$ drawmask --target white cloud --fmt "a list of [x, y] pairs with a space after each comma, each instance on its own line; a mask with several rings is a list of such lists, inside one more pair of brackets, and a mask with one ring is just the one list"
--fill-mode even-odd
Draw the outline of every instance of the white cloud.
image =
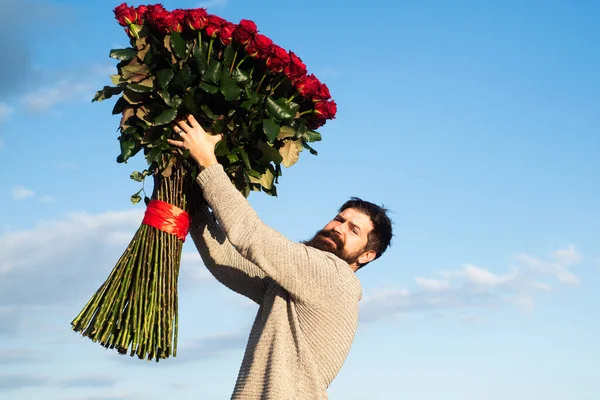
[[39, 200], [40, 202], [45, 203], [54, 202], [55, 200], [56, 199], [52, 196], [48, 195], [45, 195], [39, 198]]
[[23, 186], [16, 186], [12, 188], [11, 193], [13, 199], [17, 200], [21, 200], [32, 197], [36, 194], [35, 193], [34, 191]]
[[552, 286], [544, 280], [550, 278], [564, 285], [579, 285], [579, 278], [568, 268], [579, 263], [582, 259], [573, 245], [553, 253], [550, 260], [545, 260], [525, 254], [520, 254], [516, 257], [518, 264], [501, 273], [493, 272], [487, 269], [470, 264], [466, 264], [455, 270], [446, 270], [437, 272], [444, 280], [421, 277], [416, 279], [417, 288], [411, 291], [405, 288], [380, 290], [364, 296], [361, 306], [361, 320], [372, 321], [392, 315], [419, 312], [441, 312], [459, 316], [467, 312], [472, 316], [481, 317], [477, 314], [507, 303], [527, 312], [533, 311], [535, 304], [535, 297], [540, 293], [552, 292]]
[[447, 281], [443, 281], [435, 279], [431, 279], [419, 277], [416, 278], [416, 282], [422, 289], [434, 291], [443, 290], [450, 288], [450, 283]]
[[[134, 210], [93, 214], [81, 212], [73, 213], [62, 219], [43, 221], [32, 228], [19, 231], [0, 231], [0, 318], [0, 334], [15, 334], [22, 328], [26, 328], [29, 324], [23, 325], [23, 316], [31, 315], [32, 311], [47, 310], [53, 308], [62, 307], [66, 304], [84, 304], [94, 292], [106, 279], [117, 261], [133, 237], [143, 218], [143, 209], [136, 206]], [[179, 288], [184, 291], [189, 287], [197, 288], [197, 283], [209, 280], [210, 276], [204, 267], [197, 251], [183, 252], [180, 273]]]
[[7, 119], [14, 111], [15, 110], [11, 107], [7, 105], [9, 104], [2, 102], [0, 102], [0, 122], [1, 122]]
[[81, 96], [85, 93], [90, 93], [90, 100], [93, 88], [90, 82], [79, 82], [75, 83], [68, 80], [62, 80], [55, 83], [54, 85], [41, 88], [36, 91], [26, 94], [23, 98], [24, 104], [30, 109], [37, 112], [49, 109], [58, 104]]
[[554, 258], [566, 265], [571, 265], [580, 262], [581, 258], [576, 249], [574, 245], [570, 245], [567, 249], [559, 249], [553, 253]]
[[46, 80], [54, 83], [25, 94], [22, 98], [22, 101], [29, 110], [36, 112], [40, 112], [50, 109], [58, 104], [74, 100], [77, 101], [87, 102], [91, 101], [95, 92], [104, 86], [112, 83], [108, 80], [108, 76], [116, 73], [116, 67], [109, 65], [93, 65], [86, 69], [86, 74], [76, 73], [75, 72], [67, 73], [67, 77], [57, 78], [57, 74], [50, 71], [46, 72]]

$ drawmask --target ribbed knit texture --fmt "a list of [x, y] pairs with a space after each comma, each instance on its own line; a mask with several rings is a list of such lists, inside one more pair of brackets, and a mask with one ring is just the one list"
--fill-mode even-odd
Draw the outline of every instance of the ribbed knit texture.
[[327, 389], [340, 370], [347, 356], [354, 338], [358, 320], [358, 304], [362, 294], [359, 280], [346, 262], [331, 254], [289, 240], [263, 223], [246, 200], [231, 183], [220, 164], [216, 164], [201, 172], [197, 178], [212, 214], [206, 207], [193, 215], [190, 233], [209, 271], [223, 284], [259, 304], [259, 309], [251, 331], [232, 399], [249, 400], [327, 399]]

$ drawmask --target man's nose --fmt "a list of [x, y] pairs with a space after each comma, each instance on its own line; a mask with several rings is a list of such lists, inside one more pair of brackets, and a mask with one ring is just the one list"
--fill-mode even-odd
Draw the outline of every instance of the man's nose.
[[333, 231], [336, 233], [341, 236], [342, 232], [342, 226], [344, 225], [340, 224], [336, 226], [334, 226]]

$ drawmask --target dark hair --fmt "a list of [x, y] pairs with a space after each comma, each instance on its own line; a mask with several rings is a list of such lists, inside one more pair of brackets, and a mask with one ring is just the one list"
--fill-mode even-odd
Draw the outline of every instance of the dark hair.
[[[361, 199], [357, 197], [352, 197], [340, 207], [339, 212], [343, 211], [350, 208], [357, 210], [369, 216], [373, 224], [373, 229], [369, 234], [366, 250], [373, 250], [376, 254], [375, 259], [379, 258], [391, 244], [391, 240], [393, 235], [392, 230], [392, 222], [387, 214], [388, 210], [383, 207]], [[364, 264], [359, 266], [362, 267], [367, 264]]]

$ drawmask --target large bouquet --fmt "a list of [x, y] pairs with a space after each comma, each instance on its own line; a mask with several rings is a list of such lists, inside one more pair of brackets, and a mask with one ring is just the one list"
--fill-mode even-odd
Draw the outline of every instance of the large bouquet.
[[[129, 35], [131, 47], [111, 51], [109, 56], [120, 61], [117, 65], [118, 73], [111, 77], [114, 86], [106, 86], [95, 95], [93, 101], [100, 101], [120, 94], [112, 113], [122, 115], [119, 127], [120, 152], [116, 161], [122, 164], [142, 150], [148, 163], [147, 170], [132, 172], [131, 178], [142, 183], [147, 176], [153, 176], [154, 184], [152, 197], [143, 196], [148, 209], [140, 227], [108, 278], [73, 321], [73, 329], [109, 348], [150, 360], [176, 355], [177, 333], [177, 282], [182, 246], [188, 231], [188, 213], [202, 197], [195, 179], [198, 170], [187, 154], [167, 143], [175, 135], [171, 125], [178, 118], [192, 113], [205, 129], [224, 136], [216, 149], [217, 158], [238, 190], [246, 196], [252, 191], [261, 191], [275, 196], [277, 179], [282, 175], [281, 165], [288, 167], [294, 164], [303, 148], [317, 154], [308, 144], [322, 139], [316, 129], [335, 116], [336, 106], [326, 85], [309, 73], [299, 57], [274, 44], [271, 39], [259, 33], [254, 22], [245, 19], [236, 25], [200, 9], [166, 11], [162, 5], [132, 7], [124, 3], [114, 9], [115, 17]], [[141, 201], [143, 186], [131, 199], [134, 203]]]

